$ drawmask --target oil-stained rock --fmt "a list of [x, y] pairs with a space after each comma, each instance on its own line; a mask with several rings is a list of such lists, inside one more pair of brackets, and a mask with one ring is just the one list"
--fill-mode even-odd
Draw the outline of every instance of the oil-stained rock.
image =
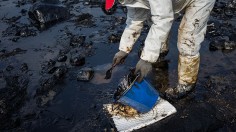
[[209, 50], [213, 51], [218, 50], [227, 51], [231, 51], [235, 49], [236, 47], [236, 43], [233, 41], [218, 40], [214, 40], [216, 41], [212, 41], [209, 46]]
[[70, 42], [70, 46], [83, 46], [84, 42], [85, 42], [86, 36], [81, 36], [75, 35], [71, 38]]
[[52, 66], [54, 67], [50, 67], [49, 66], [48, 71], [47, 73], [52, 74], [59, 68], [57, 67]]
[[209, 38], [217, 36], [220, 36], [221, 35], [221, 31], [219, 30], [221, 25], [218, 21], [209, 21], [207, 27], [207, 32], [206, 37]]
[[14, 49], [11, 51], [2, 50], [0, 54], [0, 58], [7, 58], [11, 56], [17, 55], [18, 54], [22, 54], [26, 52], [28, 50], [24, 50], [20, 48], [15, 48], [17, 49]]
[[228, 50], [232, 51], [232, 50], [236, 49], [236, 43], [232, 41], [226, 41], [224, 44], [224, 50]]
[[28, 67], [27, 63], [23, 63], [20, 68], [22, 72], [24, 72], [28, 71], [29, 68]]
[[86, 67], [84, 68], [83, 68], [78, 71], [77, 78], [78, 81], [88, 81], [92, 79], [94, 75], [94, 70], [92, 68]]
[[79, 56], [77, 57], [71, 58], [70, 60], [70, 64], [73, 66], [83, 66], [85, 63], [85, 57], [81, 56]]
[[82, 26], [89, 27], [94, 26], [94, 21], [92, 20], [93, 16], [91, 14], [87, 13], [83, 13], [83, 14], [77, 16], [76, 20], [75, 21], [77, 26], [81, 26], [84, 27]]
[[14, 116], [13, 114], [21, 108], [25, 101], [26, 100], [28, 83], [29, 83], [29, 79], [28, 75], [23, 72], [21, 72], [20, 67], [18, 67], [10, 66], [12, 67], [10, 71], [5, 70], [0, 72], [0, 119], [0, 130], [5, 130], [14, 128], [19, 126], [19, 118], [15, 116], [15, 118], [12, 117]]
[[120, 41], [121, 35], [119, 34], [111, 34], [108, 38], [109, 42], [112, 43], [116, 43]]
[[61, 79], [66, 75], [67, 71], [68, 71], [66, 66], [61, 66], [59, 67], [55, 70], [54, 75], [56, 79]]
[[39, 82], [41, 87], [36, 90], [35, 98], [36, 96], [36, 101], [39, 106], [42, 106], [46, 104], [51, 100], [59, 93], [61, 89], [55, 86], [58, 84], [64, 79], [68, 70], [66, 66], [58, 66], [60, 67], [56, 67], [54, 73], [53, 71], [53, 75], [45, 74], [47, 75], [42, 76]]
[[68, 19], [70, 15], [69, 10], [64, 6], [59, 3], [59, 1], [43, 1], [41, 2], [36, 2], [30, 9], [28, 13], [30, 19], [34, 26], [35, 25], [37, 28], [41, 29], [45, 29], [61, 21]]
[[58, 57], [57, 60], [59, 62], [65, 62], [67, 60], [67, 56], [66, 55], [62, 55]]
[[17, 30], [16, 34], [14, 35], [22, 37], [35, 36], [37, 35], [36, 31], [32, 29], [30, 29], [26, 26], [22, 26], [24, 27], [19, 27]]
[[56, 61], [51, 59], [47, 62], [48, 67], [49, 66], [54, 66], [56, 63]]
[[22, 24], [18, 22], [17, 23], [13, 22], [14, 23], [10, 22], [9, 24], [11, 25], [5, 29], [2, 33], [3, 38], [4, 37], [8, 37], [11, 36], [13, 37], [8, 39], [11, 40], [14, 42], [16, 42], [22, 37], [36, 36], [37, 34], [37, 33], [36, 29], [35, 29], [29, 25], [25, 24]]

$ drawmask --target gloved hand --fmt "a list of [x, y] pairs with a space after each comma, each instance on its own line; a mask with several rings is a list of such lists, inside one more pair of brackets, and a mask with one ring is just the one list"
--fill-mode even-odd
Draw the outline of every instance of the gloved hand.
[[124, 61], [128, 55], [129, 54], [123, 51], [120, 51], [116, 53], [113, 59], [113, 63], [112, 64], [113, 66], [118, 65], [124, 62]]
[[143, 78], [143, 77], [147, 76], [147, 75], [152, 69], [152, 64], [149, 62], [145, 61], [141, 59], [140, 59], [137, 64], [135, 70], [135, 72], [133, 73], [137, 74], [135, 75], [140, 74], [137, 80], [139, 82], [141, 82]]

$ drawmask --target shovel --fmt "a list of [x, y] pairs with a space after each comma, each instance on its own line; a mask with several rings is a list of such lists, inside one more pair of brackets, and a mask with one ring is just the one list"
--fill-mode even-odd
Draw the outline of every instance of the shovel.
[[110, 79], [112, 74], [112, 71], [116, 65], [112, 65], [112, 67], [108, 70], [106, 71], [106, 75], [104, 79]]

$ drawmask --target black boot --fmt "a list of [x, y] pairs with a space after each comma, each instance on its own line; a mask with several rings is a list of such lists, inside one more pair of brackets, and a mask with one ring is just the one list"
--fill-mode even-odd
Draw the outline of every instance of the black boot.
[[189, 93], [195, 88], [195, 84], [187, 85], [182, 84], [178, 84], [177, 87], [173, 88], [168, 88], [165, 92], [165, 96], [169, 99], [180, 99], [184, 97]]

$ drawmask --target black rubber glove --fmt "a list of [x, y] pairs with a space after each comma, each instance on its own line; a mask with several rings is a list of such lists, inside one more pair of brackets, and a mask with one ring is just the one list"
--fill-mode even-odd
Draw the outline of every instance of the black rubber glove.
[[135, 74], [137, 74], [135, 75], [140, 74], [137, 80], [139, 82], [140, 82], [144, 79], [142, 78], [148, 75], [147, 74], [152, 70], [152, 64], [149, 62], [145, 61], [141, 59], [140, 59], [137, 64], [135, 70]]
[[116, 53], [113, 59], [113, 63], [112, 64], [113, 66], [117, 65], [122, 64], [128, 55], [129, 54], [123, 51], [120, 51]]

